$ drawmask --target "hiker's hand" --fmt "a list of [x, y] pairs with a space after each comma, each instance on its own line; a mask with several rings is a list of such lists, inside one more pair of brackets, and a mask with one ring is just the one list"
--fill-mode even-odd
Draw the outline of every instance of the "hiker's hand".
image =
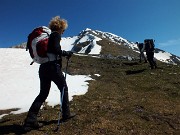
[[73, 52], [69, 51], [67, 51], [67, 57], [69, 57], [70, 58], [73, 54]]
[[67, 58], [68, 59], [72, 56], [73, 52], [69, 51], [68, 52], [67, 50], [65, 55]]

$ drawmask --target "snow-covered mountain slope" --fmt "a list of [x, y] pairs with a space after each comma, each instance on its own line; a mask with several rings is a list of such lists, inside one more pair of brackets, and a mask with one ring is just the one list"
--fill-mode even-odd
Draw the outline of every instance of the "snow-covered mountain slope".
[[[104, 40], [109, 40], [109, 41], [121, 46], [126, 46], [133, 51], [137, 53], [139, 53], [138, 49], [136, 44], [125, 39], [121, 37], [114, 34], [108, 32], [104, 32], [97, 30], [92, 30], [88, 28], [80, 32], [78, 36], [63, 38], [61, 42], [62, 48], [64, 48], [66, 50], [71, 50], [74, 52], [79, 53], [92, 54], [97, 55], [101, 53], [102, 47], [97, 42], [97, 41]], [[155, 58], [160, 61], [171, 64], [180, 64], [180, 57], [176, 56], [172, 54], [156, 48], [155, 53]], [[131, 54], [126, 54], [126, 57], [129, 57], [130, 55]], [[123, 53], [123, 57], [125, 57], [124, 55]], [[118, 55], [121, 56], [121, 54]]]
[[[102, 44], [98, 44], [98, 41], [108, 41], [110, 46], [112, 42], [114, 45], [121, 46], [121, 47], [124, 46], [129, 49], [131, 50], [131, 51], [127, 51], [127, 53], [125, 54], [123, 54], [120, 52], [119, 51], [118, 58], [123, 58], [125, 57], [129, 59], [129, 57], [133, 57], [132, 55], [132, 51], [134, 52], [137, 53], [137, 57], [139, 52], [136, 44], [125, 39], [121, 37], [111, 33], [107, 32], [103, 32], [98, 30], [93, 30], [88, 28], [82, 31], [76, 36], [64, 38], [62, 38], [61, 43], [62, 49], [66, 50], [70, 50], [77, 53], [85, 54], [98, 55], [100, 56], [102, 51]], [[180, 57], [174, 55], [170, 53], [164, 51], [160, 49], [156, 48], [155, 53], [155, 58], [160, 61], [171, 64], [180, 64]], [[21, 47], [25, 45], [23, 44], [21, 45], [18, 46]], [[110, 51], [112, 50], [108, 50], [109, 54], [107, 55], [110, 55]], [[134, 58], [130, 58], [133, 59], [137, 59], [138, 57]]]

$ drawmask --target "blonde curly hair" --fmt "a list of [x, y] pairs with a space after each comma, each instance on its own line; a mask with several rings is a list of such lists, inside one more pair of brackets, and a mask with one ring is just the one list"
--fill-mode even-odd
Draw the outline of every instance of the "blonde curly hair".
[[53, 31], [58, 31], [60, 29], [64, 30], [67, 29], [68, 25], [67, 20], [63, 19], [60, 18], [60, 16], [57, 16], [53, 17], [49, 23], [49, 28]]

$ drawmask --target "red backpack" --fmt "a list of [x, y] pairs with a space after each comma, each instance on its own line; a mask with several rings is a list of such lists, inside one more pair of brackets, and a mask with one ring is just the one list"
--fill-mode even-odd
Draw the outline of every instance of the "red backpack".
[[39, 64], [45, 63], [45, 62], [49, 61], [47, 54], [47, 50], [49, 35], [51, 34], [51, 30], [47, 27], [46, 26], [42, 26], [37, 28], [36, 28], [29, 34], [27, 44], [26, 51], [29, 50], [30, 55], [33, 60], [33, 63], [32, 61], [31, 65], [35, 62]]

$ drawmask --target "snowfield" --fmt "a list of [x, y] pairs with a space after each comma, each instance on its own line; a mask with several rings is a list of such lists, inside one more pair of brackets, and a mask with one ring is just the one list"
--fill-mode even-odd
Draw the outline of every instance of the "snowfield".
[[[16, 114], [18, 113], [27, 112], [28, 110], [35, 98], [38, 94], [40, 90], [39, 78], [38, 74], [39, 64], [33, 63], [35, 64], [31, 65], [30, 64], [32, 60], [29, 55], [30, 54], [24, 50], [26, 49], [2, 49], [1, 47], [0, 52], [0, 62], [1, 60], [0, 69], [1, 73], [0, 74], [0, 106], [0, 110], [10, 109], [15, 108], [19, 108], [19, 110], [18, 111], [10, 112]], [[73, 96], [76, 95], [81, 95], [86, 93], [88, 89], [88, 82], [86, 81], [93, 79], [88, 75], [76, 75], [72, 76], [67, 74], [67, 82], [69, 90], [69, 100], [73, 100]], [[51, 90], [47, 99], [48, 105], [52, 106], [56, 105], [60, 103], [60, 93], [58, 89], [54, 83], [52, 82]], [[1, 115], [0, 118], [1, 118], [5, 115]]]

